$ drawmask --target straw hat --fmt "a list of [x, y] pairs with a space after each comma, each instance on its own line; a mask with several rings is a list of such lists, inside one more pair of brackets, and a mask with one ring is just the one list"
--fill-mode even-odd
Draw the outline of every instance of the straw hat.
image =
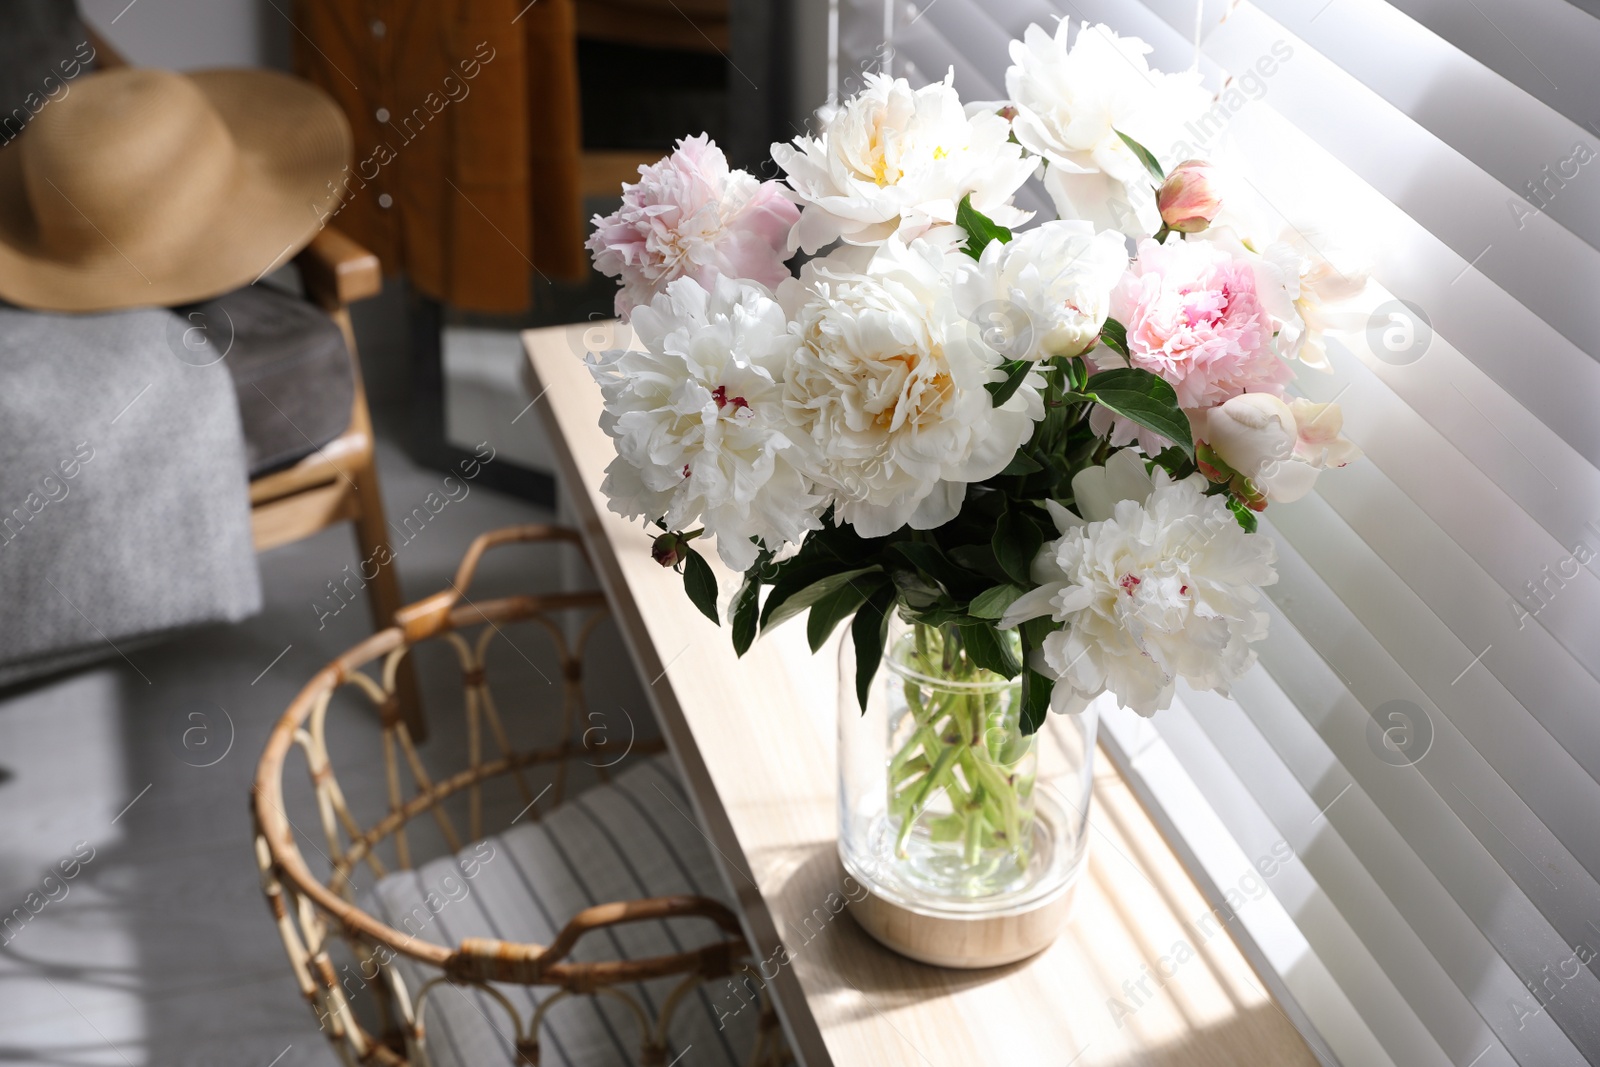
[[19, 139], [0, 153], [0, 297], [17, 305], [45, 310], [86, 311], [192, 303], [239, 288], [281, 265], [308, 243], [337, 204], [335, 191], [352, 147], [349, 125], [335, 103], [318, 88], [285, 75], [257, 70], [214, 70], [185, 75], [153, 69], [123, 68], [77, 78], [66, 95], [44, 107]]

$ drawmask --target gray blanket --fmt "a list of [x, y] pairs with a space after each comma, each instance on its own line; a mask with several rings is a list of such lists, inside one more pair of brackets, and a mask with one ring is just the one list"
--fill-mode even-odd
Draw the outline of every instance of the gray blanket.
[[129, 651], [150, 638], [205, 623], [238, 620], [260, 610], [260, 584], [251, 538], [245, 456], [237, 406], [227, 369], [220, 363], [196, 367], [176, 356], [171, 338], [182, 336], [169, 310], [141, 310], [72, 317], [0, 307], [0, 650], [0, 685]]

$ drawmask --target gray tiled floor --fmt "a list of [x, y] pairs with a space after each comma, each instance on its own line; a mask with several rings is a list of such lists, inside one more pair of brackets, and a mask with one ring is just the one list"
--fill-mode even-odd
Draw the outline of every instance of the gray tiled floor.
[[[251, 849], [247, 796], [256, 761], [272, 724], [313, 670], [370, 631], [364, 603], [350, 606], [320, 627], [313, 602], [328, 594], [324, 584], [357, 557], [349, 528], [337, 528], [262, 557], [266, 605], [261, 615], [239, 626], [208, 629], [161, 646], [128, 651], [138, 671], [119, 658], [23, 692], [0, 693], [0, 915], [11, 912], [80, 841], [94, 849], [93, 859], [25, 926], [0, 936], [0, 1063], [144, 1067], [213, 1064], [289, 1067], [336, 1062], [291, 980], [259, 889]], [[492, 526], [549, 518], [525, 504], [476, 488], [444, 510], [397, 555], [408, 597], [414, 599], [443, 586], [473, 535]], [[615, 632], [606, 623], [593, 660], [591, 707], [611, 726], [649, 731], [649, 714]], [[330, 742], [352, 803], [369, 811], [382, 794], [378, 765], [360, 754], [375, 751], [373, 718], [353, 703], [342, 707]], [[553, 659], [531, 632], [508, 634], [519, 654], [505, 654], [507, 718], [532, 722], [517, 704], [537, 707], [549, 690], [540, 675], [554, 676]], [[563, 568], [521, 549], [487, 561], [480, 578], [482, 594], [561, 585]], [[390, 514], [407, 514], [443, 475], [418, 469], [393, 448], [383, 448], [380, 463]], [[428, 705], [437, 724], [460, 689], [436, 672], [427, 672]], [[444, 766], [462, 749], [458, 735], [440, 725], [427, 758]], [[291, 804], [291, 818], [313, 820], [302, 790]]]

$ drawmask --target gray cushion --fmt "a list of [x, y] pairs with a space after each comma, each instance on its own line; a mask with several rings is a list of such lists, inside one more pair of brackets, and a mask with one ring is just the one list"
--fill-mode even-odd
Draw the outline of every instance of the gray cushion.
[[[547, 944], [574, 913], [594, 904], [672, 894], [700, 894], [730, 903], [703, 836], [687, 815], [692, 809], [666, 755], [638, 762], [607, 784], [583, 792], [535, 823], [525, 823], [412, 871], [392, 873], [363, 902], [379, 918], [422, 939], [453, 947], [468, 936]], [[514, 1031], [503, 1007], [476, 987], [440, 986], [430, 993], [423, 1021], [433, 1067], [487, 1067], [518, 1062], [508, 1037]], [[543, 1064], [559, 1067], [611, 1067], [638, 1061], [639, 1033], [633, 1014], [611, 997], [571, 997], [553, 1006], [540, 1035]], [[747, 1062], [756, 1034], [757, 1011], [724, 980], [701, 986], [680, 1005], [674, 1017], [668, 1061], [693, 1048], [681, 1063], [704, 1067], [734, 1067]], [[585, 935], [572, 955], [579, 960], [642, 958], [692, 948], [720, 937], [710, 920], [694, 918], [625, 924]], [[526, 1021], [537, 1003], [554, 992], [553, 988], [497, 985]], [[627, 988], [653, 1014], [680, 979], [674, 976]], [[401, 972], [413, 996], [435, 973], [400, 959]], [[435, 912], [425, 906], [429, 892], [434, 892]]]
[[339, 327], [314, 304], [261, 284], [248, 286], [205, 302], [172, 309], [179, 318], [171, 345], [180, 358], [197, 364], [222, 359], [232, 376], [238, 400], [251, 478], [291, 464], [337, 438], [349, 427], [355, 384], [352, 362]]

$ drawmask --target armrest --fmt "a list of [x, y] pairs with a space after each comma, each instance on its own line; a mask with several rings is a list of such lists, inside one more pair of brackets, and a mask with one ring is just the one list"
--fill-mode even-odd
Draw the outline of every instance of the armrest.
[[377, 295], [382, 287], [382, 273], [378, 258], [347, 236], [332, 228], [325, 228], [316, 235], [311, 242], [296, 258], [307, 297], [323, 308], [333, 310], [355, 301]]

